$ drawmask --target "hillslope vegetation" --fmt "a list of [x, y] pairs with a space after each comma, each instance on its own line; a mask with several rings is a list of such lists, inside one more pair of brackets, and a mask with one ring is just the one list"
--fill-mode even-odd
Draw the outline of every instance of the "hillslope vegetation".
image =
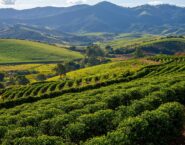
[[80, 53], [68, 50], [69, 49], [57, 47], [55, 46], [37, 42], [28, 41], [24, 40], [6, 39], [0, 39], [0, 63], [17, 63], [36, 62], [45, 62], [60, 61], [69, 60], [78, 59], [83, 57]]
[[[116, 53], [125, 54], [133, 54], [137, 48], [140, 48], [144, 52], [148, 54], [154, 54], [152, 55], [159, 54], [168, 54], [172, 55], [176, 53], [183, 52], [185, 52], [185, 38], [182, 36], [177, 37], [173, 36], [164, 37], [160, 36], [144, 35], [138, 35], [141, 37], [135, 38], [133, 37], [136, 35], [132, 34], [128, 34], [123, 37], [123, 36], [119, 38], [119, 37], [113, 40], [102, 43], [103, 42], [98, 42], [96, 43], [102, 47], [110, 46], [114, 49]], [[131, 37], [128, 37], [129, 36]]]
[[[141, 65], [139, 69], [133, 71], [129, 64], [128, 71], [124, 63], [122, 63], [126, 71], [122, 69], [109, 73], [109, 67], [104, 69], [105, 74], [90, 75], [86, 74], [85, 77], [80, 77], [68, 80], [48, 82], [42, 82], [29, 85], [22, 87], [14, 87], [1, 90], [0, 115], [0, 142], [5, 145], [13, 144], [17, 145], [21, 144], [48, 145], [78, 145], [76, 144], [88, 145], [147, 145], [151, 144], [156, 145], [168, 145], [176, 137], [180, 135], [183, 129], [184, 119], [184, 107], [180, 104], [185, 104], [184, 93], [185, 95], [185, 57], [166, 56], [148, 58], [146, 61], [152, 62], [157, 62], [157, 64]], [[121, 63], [118, 65], [121, 67]]]
[[146, 5], [130, 8], [119, 6], [112, 3], [106, 2], [102, 2], [92, 6], [88, 5], [79, 5], [65, 8], [63, 7], [60, 8], [52, 7], [37, 8], [25, 10], [5, 9], [0, 9], [0, 26], [2, 27], [13, 26], [19, 24], [25, 24], [29, 26], [37, 26], [41, 28], [50, 28], [54, 29], [58, 31], [71, 32], [97, 32], [130, 33], [143, 32], [141, 33], [159, 34], [163, 35], [176, 34], [185, 34], [184, 24], [185, 26], [185, 8], [171, 5], [158, 5], [156, 6]]

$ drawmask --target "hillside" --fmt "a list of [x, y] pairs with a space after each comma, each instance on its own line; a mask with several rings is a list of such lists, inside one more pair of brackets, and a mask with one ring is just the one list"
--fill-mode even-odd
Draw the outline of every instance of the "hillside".
[[[169, 145], [174, 139], [180, 135], [183, 128], [184, 120], [184, 108], [181, 104], [185, 103], [184, 95], [185, 91], [185, 57], [173, 57], [169, 56], [164, 58], [166, 62], [156, 65], [148, 65], [142, 66], [137, 70], [132, 73], [122, 71], [115, 71], [113, 77], [111, 73], [106, 78], [102, 75], [98, 77], [94, 76], [89, 79], [79, 78], [74, 80], [70, 80], [53, 82], [38, 83], [22, 87], [9, 88], [1, 91], [0, 115], [1, 141], [2, 144], [17, 144], [62, 145], [74, 144], [91, 145], [99, 144], [104, 145], [110, 144], [113, 145], [119, 145], [123, 144], [131, 145], [135, 144], [140, 145], [146, 145], [150, 144], [157, 145]], [[152, 57], [147, 61], [159, 61], [159, 58]], [[105, 75], [110, 70], [105, 68]], [[162, 56], [160, 59], [163, 60]]]
[[[158, 64], [158, 62], [146, 60], [147, 59], [132, 59], [134, 60], [121, 61], [117, 61], [105, 64], [94, 66], [92, 67], [88, 67], [74, 71], [68, 72], [66, 75], [67, 78], [70, 79], [75, 79], [82, 78], [86, 79], [90, 78], [104, 76], [106, 79], [106, 75], [114, 76], [115, 75], [120, 75], [124, 73], [131, 73], [135, 72], [145, 66], [154, 64]], [[61, 79], [59, 78], [61, 77], [58, 76], [48, 79], [48, 81], [57, 81]], [[106, 69], [106, 73], [105, 71]]]
[[115, 49], [124, 48], [132, 48], [136, 46], [142, 45], [144, 43], [149, 42], [153, 41], [152, 42], [162, 38], [163, 36], [154, 35], [138, 33], [121, 33], [123, 34], [119, 34], [113, 37], [111, 40], [105, 42], [97, 41], [99, 42], [95, 42], [102, 47], [107, 47], [105, 46], [109, 45]]
[[165, 37], [152, 35], [140, 35], [140, 37], [136, 38], [132, 37], [137, 34], [125, 34], [125, 36], [131, 36], [131, 38], [129, 37], [123, 37], [119, 38], [119, 37], [115, 39], [104, 43], [100, 42], [98, 42], [96, 43], [102, 47], [111, 46], [113, 49], [114, 47], [115, 52], [119, 53], [128, 54], [134, 53], [135, 49], [137, 48], [141, 48], [141, 50], [147, 54], [172, 54], [170, 55], [180, 52], [185, 52], [185, 38], [182, 36], [178, 37], [172, 36]]
[[29, 41], [24, 40], [6, 39], [1, 39], [0, 42], [0, 63], [5, 63], [30, 62], [44, 62], [59, 61], [76, 59], [84, 57], [79, 53], [68, 50], [64, 48], [57, 47], [55, 46], [42, 43]]
[[48, 7], [42, 8], [37, 8], [25, 10], [4, 9], [0, 9], [0, 26], [7, 26], [19, 24], [25, 24], [29, 26], [36, 26], [44, 28], [50, 28], [54, 29], [58, 31], [75, 33], [78, 32], [101, 32], [124, 33], [145, 33], [166, 35], [173, 34], [185, 34], [184, 24], [185, 26], [185, 8], [171, 5], [156, 5], [158, 6], [145, 5], [132, 8], [123, 7], [107, 2], [102, 2], [92, 6], [88, 5], [79, 5], [71, 7], [63, 8]]
[[15, 25], [6, 25], [0, 26], [0, 38], [19, 39], [24, 39], [34, 41], [39, 41], [48, 43], [53, 44], [62, 44], [66, 45], [79, 44], [88, 44], [92, 42], [106, 40], [108, 36], [106, 35], [103, 37], [99, 36], [85, 35], [80, 35], [76, 34], [66, 33], [62, 31], [53, 29], [52, 28], [35, 26], [22, 24], [17, 24]]
[[143, 51], [155, 54], [170, 54], [172, 55], [179, 52], [185, 52], [185, 38], [163, 38], [165, 39], [158, 40], [151, 42], [144, 43], [140, 46], [137, 47], [140, 47]]

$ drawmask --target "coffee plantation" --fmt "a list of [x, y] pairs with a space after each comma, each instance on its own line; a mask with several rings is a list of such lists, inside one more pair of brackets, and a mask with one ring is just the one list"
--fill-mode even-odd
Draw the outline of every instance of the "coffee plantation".
[[167, 145], [182, 133], [184, 122], [185, 87], [185, 62], [183, 57], [171, 57], [159, 56], [147, 58], [151, 61], [160, 61], [161, 63], [153, 65], [144, 66], [136, 71], [116, 72], [108, 74], [106, 70], [104, 74], [99, 74], [92, 76], [81, 77], [62, 81], [42, 82], [20, 87], [12, 87], [0, 90], [1, 101], [0, 104], [0, 141], [2, 145]]

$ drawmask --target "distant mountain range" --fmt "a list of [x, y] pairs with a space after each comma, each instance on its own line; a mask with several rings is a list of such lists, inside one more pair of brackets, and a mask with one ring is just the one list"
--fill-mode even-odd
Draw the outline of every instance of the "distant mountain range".
[[[78, 5], [70, 7], [63, 7], [59, 8], [55, 7], [50, 7], [36, 8], [24, 10], [6, 9], [0, 9], [0, 37], [10, 37], [8, 36], [22, 37], [24, 38], [31, 34], [35, 37], [40, 37], [39, 41], [44, 35], [44, 39], [50, 38], [50, 35], [59, 37], [54, 39], [60, 39], [64, 40], [74, 38], [74, 35], [69, 33], [95, 32], [118, 33], [140, 33], [161, 34], [165, 35], [170, 34], [185, 34], [185, 8], [169, 5], [156, 5], [158, 6], [145, 5], [132, 8], [127, 8], [123, 7], [107, 2], [102, 2], [92, 6], [88, 5]], [[81, 37], [76, 38], [81, 40]]]

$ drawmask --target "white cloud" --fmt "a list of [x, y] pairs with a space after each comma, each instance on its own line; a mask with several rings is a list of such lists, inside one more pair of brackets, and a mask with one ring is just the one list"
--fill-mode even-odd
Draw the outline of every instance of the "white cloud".
[[5, 5], [14, 5], [16, 1], [17, 0], [0, 0], [0, 4]]
[[148, 2], [148, 4], [153, 5], [165, 4], [161, 1], [156, 0]]
[[67, 0], [67, 2], [66, 0], [67, 4], [71, 4], [74, 5], [78, 4], [82, 4], [88, 1], [86, 0]]

